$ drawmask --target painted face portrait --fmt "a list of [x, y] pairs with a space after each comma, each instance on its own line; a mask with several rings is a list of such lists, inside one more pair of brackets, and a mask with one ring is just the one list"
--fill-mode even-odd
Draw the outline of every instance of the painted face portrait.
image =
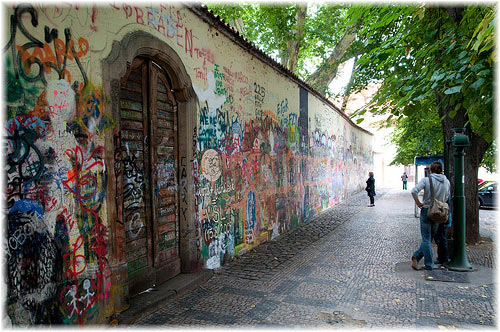
[[201, 163], [201, 168], [202, 172], [207, 180], [214, 182], [220, 177], [222, 171], [220, 165], [220, 157], [217, 151], [211, 149], [206, 151], [203, 155]]

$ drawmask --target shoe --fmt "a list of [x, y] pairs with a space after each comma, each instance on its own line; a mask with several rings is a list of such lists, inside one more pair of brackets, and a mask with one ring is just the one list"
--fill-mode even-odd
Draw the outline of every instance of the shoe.
[[417, 259], [413, 256], [411, 258], [412, 263], [411, 264], [412, 269], [417, 270], [418, 270], [417, 263], [418, 265], [418, 263]]
[[430, 271], [434, 270], [433, 269], [432, 267], [425, 266], [425, 270]]
[[449, 260], [444, 261], [436, 260], [435, 259], [434, 264], [442, 265], [449, 262]]

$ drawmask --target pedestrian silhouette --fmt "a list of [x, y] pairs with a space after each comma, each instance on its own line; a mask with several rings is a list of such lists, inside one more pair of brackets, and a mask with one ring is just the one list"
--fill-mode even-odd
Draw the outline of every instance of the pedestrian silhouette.
[[374, 201], [374, 196], [376, 195], [375, 190], [375, 183], [374, 174], [373, 172], [369, 172], [369, 177], [367, 181], [366, 182], [367, 185], [365, 189], [370, 199], [370, 203], [369, 207], [371, 207], [375, 206]]
[[405, 171], [401, 177], [403, 184], [403, 190], [407, 190], [407, 181], [408, 177]]

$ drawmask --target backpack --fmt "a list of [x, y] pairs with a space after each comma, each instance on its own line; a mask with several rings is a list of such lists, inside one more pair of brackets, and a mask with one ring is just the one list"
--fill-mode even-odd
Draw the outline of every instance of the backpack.
[[434, 192], [432, 184], [431, 176], [429, 176], [430, 187], [431, 193], [431, 206], [428, 210], [427, 215], [428, 219], [436, 223], [446, 223], [448, 220], [449, 211], [449, 207], [447, 203], [439, 200], [434, 197]]

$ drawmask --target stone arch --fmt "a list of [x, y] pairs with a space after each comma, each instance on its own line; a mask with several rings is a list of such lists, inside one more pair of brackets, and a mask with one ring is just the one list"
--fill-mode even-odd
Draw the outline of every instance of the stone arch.
[[[109, 262], [113, 271], [122, 271], [115, 274], [125, 273], [127, 269], [124, 248], [125, 231], [121, 222], [120, 208], [116, 202], [119, 191], [119, 178], [115, 172], [115, 148], [117, 140], [120, 106], [120, 79], [125, 75], [133, 60], [139, 56], [150, 58], [160, 65], [168, 74], [172, 81], [173, 91], [178, 103], [179, 182], [179, 210], [181, 272], [192, 272], [201, 270], [201, 263], [196, 250], [197, 235], [193, 216], [195, 207], [194, 192], [189, 188], [194, 188], [192, 163], [193, 157], [193, 137], [196, 130], [198, 100], [193, 88], [192, 83], [182, 60], [176, 52], [165, 42], [145, 32], [138, 31], [127, 34], [121, 41], [114, 41], [109, 56], [102, 60], [103, 82], [103, 91], [105, 95], [110, 97], [110, 102], [107, 106], [108, 112], [112, 115], [115, 126], [114, 134], [106, 137], [106, 155], [105, 159], [109, 180], [107, 184], [107, 208], [109, 224]], [[114, 298], [115, 310], [119, 310], [116, 300]]]

